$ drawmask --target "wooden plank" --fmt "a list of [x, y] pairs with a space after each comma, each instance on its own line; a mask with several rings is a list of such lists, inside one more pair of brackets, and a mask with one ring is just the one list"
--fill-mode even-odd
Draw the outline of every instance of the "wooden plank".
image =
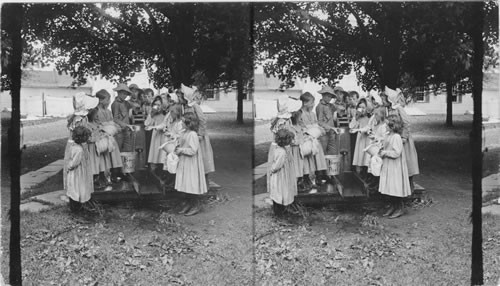
[[344, 191], [344, 187], [343, 185], [340, 181], [337, 176], [332, 176], [332, 178], [335, 183], [336, 188], [339, 193], [341, 196], [341, 197], [345, 198]]

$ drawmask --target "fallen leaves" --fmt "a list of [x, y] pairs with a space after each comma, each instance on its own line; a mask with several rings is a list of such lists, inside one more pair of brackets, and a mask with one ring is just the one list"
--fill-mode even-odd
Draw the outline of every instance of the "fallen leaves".
[[227, 192], [222, 192], [218, 190], [214, 191], [209, 191], [209, 195], [208, 195], [206, 200], [207, 202], [207, 204], [211, 205], [217, 203], [223, 203], [230, 202], [234, 200]]

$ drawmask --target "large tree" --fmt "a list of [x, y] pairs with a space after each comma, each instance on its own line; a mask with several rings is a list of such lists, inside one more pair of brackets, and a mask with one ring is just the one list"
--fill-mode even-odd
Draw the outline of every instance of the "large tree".
[[[45, 44], [45, 59], [58, 58], [55, 62], [57, 69], [62, 72], [67, 72], [75, 78], [78, 84], [84, 83], [87, 77], [100, 75], [109, 80], [117, 82], [126, 80], [145, 67], [154, 86], [158, 88], [165, 87], [178, 87], [182, 83], [189, 85], [198, 84], [196, 74], [203, 74], [203, 78], [212, 86], [224, 86], [231, 85], [240, 79], [245, 86], [249, 81], [249, 77], [241, 77], [253, 69], [251, 64], [244, 64], [235, 58], [250, 51], [249, 34], [250, 29], [248, 4], [240, 3], [110, 3], [67, 4], [25, 4], [26, 20], [23, 35], [28, 43], [38, 39]], [[238, 114], [238, 119], [242, 118], [242, 114]]]
[[[257, 47], [266, 72], [278, 76], [288, 83], [292, 83], [294, 78], [308, 77], [317, 82], [331, 82], [354, 70], [360, 83], [365, 90], [382, 89], [386, 86], [393, 88], [409, 84], [407, 79], [412, 79], [412, 83], [420, 85], [446, 83], [456, 83], [470, 75], [472, 43], [464, 28], [466, 25], [464, 15], [470, 7], [470, 3], [450, 2], [443, 3], [435, 2], [426, 3], [398, 2], [300, 3], [267, 3], [258, 5], [257, 30]], [[498, 30], [493, 28], [497, 22], [498, 8], [495, 3], [489, 3], [490, 11], [484, 30], [490, 30], [487, 47], [490, 55], [498, 38]]]
[[10, 230], [9, 249], [9, 264], [10, 268], [9, 277], [9, 283], [12, 285], [22, 285], [21, 253], [20, 242], [21, 238], [20, 233], [20, 163], [21, 159], [20, 140], [20, 99], [21, 77], [21, 67], [23, 46], [22, 33], [22, 26], [24, 15], [24, 11], [20, 4], [6, 4], [2, 6], [1, 24], [2, 28], [2, 73], [9, 79], [12, 102], [12, 109], [10, 121], [10, 127], [8, 131], [8, 156], [11, 181], [9, 218], [11, 222]]
[[[471, 3], [457, 2], [438, 2], [436, 3], [419, 3], [418, 8], [422, 16], [415, 18], [415, 23], [410, 28], [414, 36], [407, 41], [408, 48], [402, 60], [404, 70], [413, 77], [415, 83], [421, 86], [433, 85], [436, 89], [444, 84], [446, 88], [447, 113], [446, 120], [446, 126], [452, 126], [452, 118], [453, 96], [470, 90], [472, 68], [473, 42], [469, 33], [470, 25], [474, 22], [474, 18], [470, 15]], [[484, 70], [498, 65], [498, 55], [494, 48], [498, 42], [498, 5], [494, 1], [485, 4], [485, 18], [483, 30], [483, 36], [488, 44], [484, 45], [485, 62], [483, 66]], [[453, 93], [453, 87], [466, 87], [459, 88]], [[439, 19], [439, 25], [435, 24]]]
[[264, 66], [267, 72], [278, 75], [289, 82], [295, 77], [310, 77], [316, 81], [323, 79], [334, 81], [354, 69], [363, 87], [367, 90], [387, 86], [394, 88], [399, 85], [402, 72], [400, 61], [404, 45], [406, 26], [410, 25], [413, 16], [411, 6], [403, 2], [375, 3], [367, 2], [357, 2], [341, 3], [337, 2], [321, 3], [297, 3], [283, 3], [263, 4], [259, 5], [259, 11], [263, 15], [257, 19], [258, 43], [259, 51], [268, 58], [273, 59]]

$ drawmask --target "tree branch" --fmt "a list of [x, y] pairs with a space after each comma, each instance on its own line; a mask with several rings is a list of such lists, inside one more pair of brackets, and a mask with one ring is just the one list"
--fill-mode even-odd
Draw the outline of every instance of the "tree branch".
[[159, 41], [160, 47], [160, 49], [167, 63], [167, 64], [171, 71], [173, 70], [173, 62], [170, 55], [167, 44], [165, 40], [154, 15], [148, 5], [144, 3], [144, 4], [141, 5], [144, 10], [148, 15], [150, 19], [153, 29], [153, 31]]
[[381, 72], [380, 67], [381, 67], [381, 63], [378, 56], [376, 52], [377, 50], [379, 50], [374, 47], [373, 43], [377, 43], [376, 47], [377, 46], [380, 46], [380, 41], [377, 39], [369, 36], [363, 21], [359, 15], [353, 8], [351, 5], [345, 5], [347, 6], [347, 10], [354, 16], [358, 25], [360, 31], [362, 35], [365, 39], [366, 46], [363, 46], [363, 48], [367, 53], [375, 64], [375, 66], [379, 67], [379, 72]]

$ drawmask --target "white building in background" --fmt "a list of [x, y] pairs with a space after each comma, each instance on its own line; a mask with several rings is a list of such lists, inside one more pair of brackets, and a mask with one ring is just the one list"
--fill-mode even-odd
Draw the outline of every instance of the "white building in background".
[[[58, 72], [52, 69], [31, 69], [23, 71], [21, 94], [21, 115], [28, 117], [41, 117], [45, 116], [60, 117], [64, 117], [69, 115], [73, 112], [72, 97], [76, 92], [84, 92], [88, 94], [94, 94], [101, 89], [107, 90], [111, 95], [111, 101], [113, 101], [117, 93], [112, 90], [117, 86], [110, 81], [97, 77], [89, 77], [86, 84], [78, 87], [72, 87], [73, 78], [71, 76], [64, 74], [59, 75]], [[207, 112], [236, 112], [237, 108], [237, 97], [235, 89], [228, 92], [220, 90], [213, 90], [207, 94], [210, 96], [202, 103], [202, 109]], [[148, 77], [146, 70], [144, 70], [135, 74], [127, 84], [136, 84], [141, 88], [152, 88], [156, 95], [161, 91], [154, 88]], [[11, 110], [11, 98], [9, 90], [1, 93], [0, 102], [0, 110]], [[252, 112], [252, 99], [251, 94], [247, 94], [243, 107], [244, 112]]]
[[[499, 80], [500, 74], [496, 73], [484, 73], [483, 76], [482, 111], [483, 117], [486, 117], [494, 119], [500, 119], [500, 92]], [[433, 91], [420, 88], [416, 101], [410, 105], [413, 106], [428, 114], [446, 114], [446, 90], [435, 93]], [[454, 93], [452, 110], [454, 114], [460, 114], [471, 113], [473, 110], [473, 100], [471, 92], [463, 94]]]
[[[317, 105], [322, 96], [316, 92], [321, 89], [321, 86], [308, 80], [296, 80], [294, 88], [286, 89], [280, 89], [281, 81], [274, 77], [268, 77], [263, 74], [262, 70], [257, 70], [255, 74], [255, 86], [254, 99], [255, 119], [260, 120], [266, 120], [271, 118], [277, 114], [277, 99], [290, 96], [298, 96], [307, 91], [315, 96]], [[411, 103], [406, 107], [408, 114], [413, 115], [440, 114], [446, 114], [446, 92], [433, 93], [432, 91], [420, 88], [417, 95], [417, 100]], [[500, 74], [495, 72], [484, 73], [483, 80], [482, 109], [483, 117], [487, 117], [493, 119], [500, 119], [500, 87], [499, 82]], [[473, 102], [472, 95], [468, 93], [461, 95], [457, 93], [454, 97], [453, 110], [453, 114], [457, 115], [467, 114], [473, 112]], [[358, 84], [355, 74], [352, 73], [343, 77], [337, 84], [346, 91], [357, 91], [362, 98], [368, 93], [364, 92]]]
[[[113, 89], [116, 85], [106, 80], [95, 77], [89, 78], [85, 85], [77, 87], [72, 87], [73, 79], [68, 75], [60, 75], [54, 70], [33, 70], [24, 70], [21, 92], [21, 114], [28, 116], [66, 116], [72, 113], [72, 96], [76, 93], [81, 91], [94, 95], [99, 89], [106, 89], [112, 96], [112, 101], [115, 96]], [[307, 91], [315, 96], [317, 104], [322, 97], [316, 92], [321, 89], [320, 85], [308, 80], [296, 80], [293, 88], [281, 89], [281, 81], [274, 77], [267, 77], [261, 69], [257, 69], [254, 76], [254, 93], [247, 93], [243, 106], [244, 112], [254, 112], [254, 118], [258, 120], [271, 118], [277, 114], [277, 99], [285, 97], [299, 97], [302, 93]], [[409, 114], [446, 114], [446, 92], [435, 93], [422, 88], [417, 95], [417, 100], [408, 106]], [[484, 73], [482, 109], [484, 117], [489, 117], [493, 119], [500, 119], [499, 73]], [[237, 97], [235, 89], [226, 92], [218, 88], [207, 92], [207, 99], [202, 103], [202, 107], [205, 111], [228, 112], [237, 112]], [[473, 101], [470, 93], [461, 95], [457, 94], [454, 98], [453, 109], [453, 114], [462, 114], [471, 112], [473, 108]], [[362, 97], [366, 95], [358, 84], [355, 74], [352, 73], [343, 77], [337, 85], [348, 91], [357, 91]], [[155, 94], [159, 93], [149, 81], [146, 70], [135, 74], [128, 84], [136, 83], [140, 88], [150, 88], [154, 90]], [[9, 90], [1, 93], [0, 102], [0, 110], [11, 109], [11, 99]]]
[[[292, 97], [298, 98], [303, 92], [310, 92], [315, 98], [315, 104], [317, 105], [322, 97], [318, 92], [322, 87], [322, 86], [308, 79], [295, 79], [293, 87], [286, 89], [280, 88], [282, 82], [278, 78], [271, 76], [267, 76], [264, 74], [262, 69], [256, 69], [254, 76], [254, 105], [255, 119], [260, 120], [268, 120], [277, 115], [277, 100], [281, 98]], [[366, 94], [357, 83], [356, 77], [354, 73], [345, 76], [336, 84], [347, 91], [357, 91], [362, 97]]]
[[[90, 83], [77, 87], [72, 87], [73, 77], [64, 74], [60, 75], [56, 71], [44, 70], [24, 70], [23, 72], [21, 85], [20, 112], [22, 115], [35, 116], [65, 116], [71, 113], [73, 109], [72, 102], [72, 96], [78, 92], [92, 93], [93, 88]], [[7, 109], [11, 109], [11, 97], [9, 91], [4, 91], [1, 96], [0, 103], [1, 110]]]

